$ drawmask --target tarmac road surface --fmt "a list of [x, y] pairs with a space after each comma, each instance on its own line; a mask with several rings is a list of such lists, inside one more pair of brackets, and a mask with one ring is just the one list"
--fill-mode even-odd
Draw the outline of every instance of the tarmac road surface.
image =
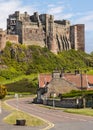
[[82, 129], [87, 130], [93, 130], [93, 117], [89, 116], [86, 116], [74, 114], [66, 113], [61, 110], [55, 109], [50, 109], [43, 107], [41, 107], [37, 104], [32, 104], [31, 101], [32, 103], [32, 98], [22, 98], [17, 101], [15, 100], [17, 99], [12, 100], [8, 100], [7, 103], [12, 106], [28, 113], [39, 117], [43, 119], [48, 121], [49, 125], [50, 126], [48, 126], [44, 129], [42, 130], [48, 130], [46, 129], [55, 130], [84, 130]]

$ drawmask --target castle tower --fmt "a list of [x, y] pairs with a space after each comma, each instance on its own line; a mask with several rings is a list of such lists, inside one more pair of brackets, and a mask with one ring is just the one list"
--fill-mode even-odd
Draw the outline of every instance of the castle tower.
[[64, 50], [74, 49], [76, 50], [80, 50], [84, 51], [85, 49], [84, 26], [84, 24], [79, 24], [71, 26], [70, 23], [70, 21], [66, 20], [54, 20], [54, 16], [53, 15], [45, 14], [40, 14], [39, 16], [38, 12], [32, 13], [34, 14], [30, 16], [27, 12], [25, 12], [22, 14], [21, 15], [19, 11], [17, 11], [13, 14], [8, 16], [10, 17], [7, 20], [7, 34], [14, 35], [18, 35], [19, 41], [19, 43], [27, 45], [37, 45], [42, 47], [46, 47], [51, 51], [54, 53], [61, 52]]
[[48, 15], [48, 17], [46, 17], [46, 21], [47, 19], [46, 24], [46, 31], [47, 41], [47, 45], [50, 51], [51, 49], [52, 51], [52, 45], [54, 42], [54, 19], [53, 15]]
[[78, 25], [74, 25], [70, 27], [70, 38], [71, 44], [71, 48], [77, 50], [85, 51], [85, 38], [84, 34], [85, 36], [84, 28], [85, 30], [84, 24], [76, 24]]
[[63, 21], [59, 20], [55, 20], [57, 21], [54, 21], [54, 33], [55, 39], [53, 40], [57, 42], [56, 43], [55, 45], [57, 46], [57, 52], [60, 52], [64, 50], [68, 50], [71, 49], [71, 44], [69, 39], [70, 33], [70, 22], [67, 20], [61, 20]]
[[6, 44], [6, 35], [5, 30], [4, 32], [1, 28], [0, 30], [0, 52], [5, 48]]
[[45, 42], [45, 46], [50, 50], [53, 51], [55, 50], [51, 50], [55, 47], [53, 47], [54, 45], [53, 46], [54, 42], [54, 16], [52, 15], [46, 14], [42, 14], [41, 13], [40, 18], [43, 28], [43, 30], [45, 34], [45, 40], [44, 38]]

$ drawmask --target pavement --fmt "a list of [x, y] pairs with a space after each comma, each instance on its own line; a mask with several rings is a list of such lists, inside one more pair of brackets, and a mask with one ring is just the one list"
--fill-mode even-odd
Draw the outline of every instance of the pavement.
[[10, 112], [6, 110], [2, 110], [2, 112], [0, 114], [0, 130], [40, 130], [40, 129], [44, 130], [40, 127], [33, 127], [23, 126], [12, 124], [13, 125], [8, 124], [3, 121], [4, 118], [7, 117], [8, 114], [10, 114]]

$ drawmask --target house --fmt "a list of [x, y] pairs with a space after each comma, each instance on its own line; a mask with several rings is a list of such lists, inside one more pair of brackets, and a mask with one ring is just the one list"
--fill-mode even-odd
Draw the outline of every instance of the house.
[[85, 72], [84, 74], [80, 73], [73, 73], [75, 74], [69, 73], [63, 73], [57, 70], [56, 70], [51, 74], [39, 74], [38, 81], [39, 79], [39, 86], [37, 92], [37, 96], [36, 101], [37, 103], [41, 103], [43, 100], [43, 98], [47, 98], [46, 99], [52, 96], [52, 97], [55, 96], [59, 96], [60, 94], [70, 92], [72, 90], [92, 90], [93, 88], [93, 75], [87, 75]]

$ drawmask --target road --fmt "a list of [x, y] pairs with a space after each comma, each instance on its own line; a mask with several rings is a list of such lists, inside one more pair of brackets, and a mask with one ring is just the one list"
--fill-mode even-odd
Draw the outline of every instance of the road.
[[17, 100], [19, 101], [13, 100], [8, 100], [7, 103], [12, 106], [19, 109], [28, 113], [39, 117], [45, 119], [43, 120], [47, 120], [49, 124], [49, 126], [47, 126], [47, 128], [43, 130], [49, 129], [52, 130], [84, 130], [82, 129], [87, 130], [93, 130], [93, 117], [80, 115], [74, 114], [66, 113], [61, 110], [55, 109], [48, 109], [44, 107], [40, 107], [38, 104], [34, 104], [30, 103], [32, 102], [32, 99], [30, 98], [25, 98], [21, 99]]

